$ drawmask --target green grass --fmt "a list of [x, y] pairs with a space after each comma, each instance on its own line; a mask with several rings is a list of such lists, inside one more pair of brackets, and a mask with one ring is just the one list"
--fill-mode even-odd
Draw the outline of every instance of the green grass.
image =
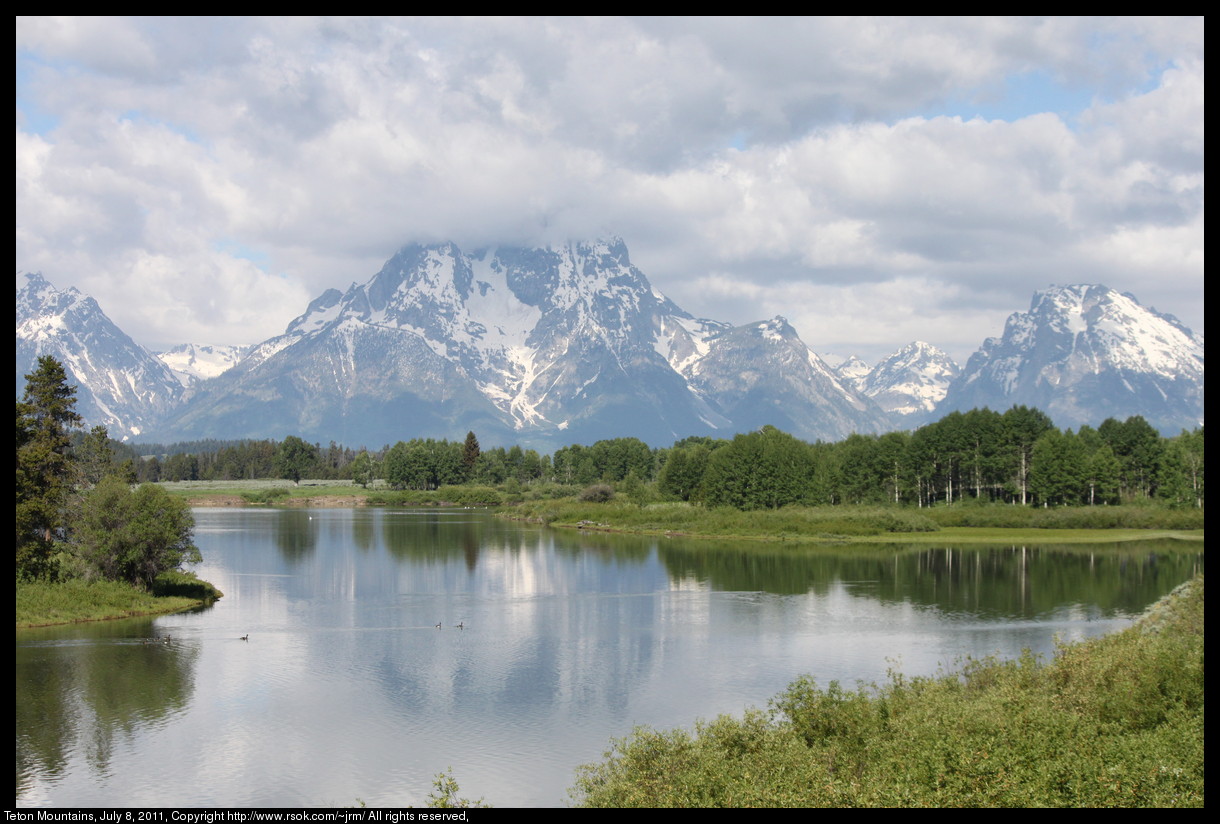
[[787, 507], [776, 510], [741, 511], [728, 508], [709, 508], [683, 503], [660, 503], [639, 507], [618, 499], [605, 503], [580, 502], [574, 499], [526, 502], [505, 511], [506, 516], [558, 526], [654, 534], [680, 534], [698, 537], [793, 542], [843, 541], [932, 543], [953, 542], [1001, 543], [1067, 543], [1128, 540], [1169, 537], [1202, 539], [1202, 514], [1180, 518], [1171, 510], [1153, 507], [1131, 507], [1132, 512], [1123, 516], [1124, 507], [1111, 507], [1101, 523], [1089, 511], [1075, 515], [1053, 510], [1058, 516], [1050, 520], [1039, 510], [999, 505], [992, 507], [962, 507], [973, 512], [968, 524], [942, 513], [953, 508], [926, 509], [874, 506]]
[[1151, 503], [1136, 503], [1117, 506], [1070, 506], [1049, 508], [996, 504], [964, 503], [951, 506], [938, 506], [923, 510], [930, 518], [940, 526], [1042, 529], [1131, 529], [1202, 530], [1204, 526], [1204, 511], [1200, 508], [1177, 508]]
[[241, 496], [251, 503], [280, 503], [300, 499], [319, 497], [351, 496], [353, 501], [363, 498], [368, 491], [350, 481], [338, 480], [302, 480], [298, 486], [288, 480], [268, 479], [253, 480], [195, 481], [161, 482], [161, 486], [173, 495], [196, 500], [212, 497]]
[[[210, 498], [227, 504], [232, 497], [239, 497], [250, 505], [298, 506], [323, 497], [337, 503], [341, 500], [352, 506], [370, 505], [377, 506], [499, 506], [507, 501], [542, 497], [555, 494], [555, 485], [539, 485], [514, 492], [501, 488], [468, 484], [447, 486], [434, 490], [394, 490], [377, 481], [366, 489], [348, 481], [317, 481], [303, 480], [299, 486], [290, 481], [265, 479], [242, 481], [195, 481], [171, 482], [162, 484], [171, 494], [189, 499], [205, 506]], [[564, 494], [570, 492], [569, 487], [561, 487]]]
[[958, 670], [936, 677], [908, 679], [893, 673], [888, 683], [847, 689], [834, 682], [823, 688], [808, 678], [800, 678], [766, 708], [695, 724], [694, 730], [660, 731], [644, 727], [613, 743], [602, 762], [581, 767], [571, 796], [578, 805], [600, 807], [838, 807], [842, 806], [933, 807], [1201, 807], [1204, 803], [1204, 704], [1203, 579], [1201, 575], [1158, 604], [1134, 627], [1106, 638], [1061, 647], [1049, 663], [1027, 654], [1014, 661], [966, 661]]
[[189, 609], [220, 597], [221, 593], [211, 585], [188, 573], [172, 572], [161, 575], [152, 594], [122, 582], [72, 580], [58, 583], [38, 582], [18, 582], [16, 586], [16, 627], [20, 628], [170, 613]]

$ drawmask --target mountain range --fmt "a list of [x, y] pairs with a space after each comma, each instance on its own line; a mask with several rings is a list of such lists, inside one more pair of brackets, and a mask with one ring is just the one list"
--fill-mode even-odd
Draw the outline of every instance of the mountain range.
[[414, 437], [459, 438], [474, 430], [484, 444], [519, 444], [542, 449], [632, 435], [659, 446], [690, 435], [725, 437], [771, 424], [808, 441], [916, 427], [954, 409], [1038, 405], [1063, 427], [1140, 414], [1167, 433], [1202, 424], [1203, 415], [1202, 335], [1101, 285], [1052, 287], [1035, 294], [1030, 312], [1012, 314], [1002, 337], [986, 340], [962, 370], [930, 343], [912, 342], [871, 368], [854, 358], [833, 369], [811, 350], [782, 316], [740, 326], [693, 316], [666, 298], [632, 263], [621, 239], [535, 248], [496, 248], [464, 252], [452, 243], [405, 246], [365, 283], [323, 292], [278, 336], [249, 348], [185, 346], [154, 356], [121, 332], [91, 299], [72, 289], [57, 292], [41, 275], [29, 275], [17, 295], [17, 393], [39, 355], [55, 355], [79, 384], [79, 408], [88, 422], [105, 424], [114, 436], [162, 440], [302, 437], [372, 447]]

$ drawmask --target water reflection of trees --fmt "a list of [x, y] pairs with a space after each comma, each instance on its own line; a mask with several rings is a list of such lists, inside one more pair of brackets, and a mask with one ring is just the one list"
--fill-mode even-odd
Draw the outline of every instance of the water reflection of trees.
[[[198, 650], [179, 641], [143, 643], [152, 633], [152, 619], [125, 622], [124, 637], [116, 639], [113, 621], [93, 629], [72, 627], [73, 643], [61, 645], [50, 643], [59, 630], [21, 631], [16, 652], [16, 680], [18, 684], [16, 707], [18, 798], [34, 778], [61, 775], [71, 751], [85, 752], [88, 763], [101, 774], [109, 771], [116, 746], [145, 729], [161, 725], [186, 706], [192, 695]], [[49, 640], [44, 644], [34, 642], [41, 636]]]
[[291, 562], [299, 562], [312, 555], [316, 549], [317, 539], [316, 529], [321, 523], [315, 524], [309, 511], [297, 509], [284, 509], [277, 512], [278, 525], [274, 532], [277, 546], [283, 558]]
[[959, 547], [853, 545], [839, 548], [770, 549], [713, 542], [664, 542], [658, 545], [660, 557], [673, 580], [706, 580], [712, 588], [725, 591], [763, 591], [775, 594], [824, 593], [846, 581], [864, 596], [886, 600], [911, 602], [948, 612], [1030, 618], [1082, 602], [1095, 604], [1103, 614], [1136, 613], [1202, 568], [1202, 552], [1181, 550], [1181, 544], [1162, 540], [1121, 544]]
[[402, 560], [445, 561], [459, 554], [471, 570], [476, 567], [480, 553], [490, 551], [513, 553], [537, 548], [539, 537], [538, 530], [494, 518], [483, 512], [444, 508], [424, 511], [385, 511], [380, 518], [380, 537], [390, 556]]
[[758, 591], [784, 595], [827, 592], [846, 581], [863, 596], [909, 602], [953, 613], [1032, 618], [1079, 603], [1090, 603], [1103, 615], [1136, 613], [1202, 568], [1202, 553], [1169, 540], [1080, 545], [957, 546], [847, 544], [836, 547], [789, 547], [743, 542], [648, 537], [584, 530], [549, 530], [544, 533], [477, 513], [444, 510], [436, 512], [386, 512], [381, 519], [381, 538], [390, 554], [402, 560], [446, 561], [459, 554], [470, 571], [477, 567], [481, 553], [533, 551], [541, 541], [550, 542], [559, 555], [594, 555], [618, 565], [646, 563], [655, 551], [672, 581], [705, 581], [714, 589], [724, 591]]

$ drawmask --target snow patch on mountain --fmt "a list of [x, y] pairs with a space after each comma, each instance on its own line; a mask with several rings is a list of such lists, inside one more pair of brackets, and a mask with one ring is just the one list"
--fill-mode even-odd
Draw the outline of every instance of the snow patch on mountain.
[[916, 416], [919, 422], [929, 417], [946, 394], [948, 387], [960, 371], [960, 367], [940, 349], [925, 342], [914, 341], [882, 360], [858, 381], [859, 390], [875, 401], [901, 424]]
[[186, 343], [155, 354], [175, 375], [184, 387], [189, 387], [200, 381], [215, 378], [232, 368], [249, 351], [251, 347], [196, 344]]
[[998, 409], [1021, 403], [1043, 409], [1061, 426], [1096, 425], [1109, 416], [1121, 419], [1138, 414], [1166, 433], [1202, 425], [1204, 404], [1203, 340], [1173, 317], [1142, 306], [1134, 297], [1099, 285], [1078, 284], [1051, 287], [1034, 294], [1029, 311], [1010, 315], [1001, 338], [988, 338], [951, 387], [938, 413], [987, 405]]
[[39, 357], [50, 355], [62, 363], [69, 379], [77, 388], [77, 410], [87, 425], [106, 425], [111, 436], [120, 439], [142, 433], [150, 423], [176, 406], [184, 391], [181, 383], [167, 366], [121, 331], [102, 311], [96, 301], [73, 288], [59, 291], [38, 272], [24, 275], [25, 285], [16, 292], [16, 394], [19, 399], [24, 393], [25, 375], [35, 371]]

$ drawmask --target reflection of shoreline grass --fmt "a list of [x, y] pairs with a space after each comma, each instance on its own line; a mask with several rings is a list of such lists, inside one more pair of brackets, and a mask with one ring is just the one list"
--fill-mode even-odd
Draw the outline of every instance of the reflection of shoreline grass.
[[896, 542], [926, 544], [944, 543], [956, 546], [972, 544], [1088, 544], [1166, 539], [1203, 543], [1204, 530], [1094, 529], [1026, 529], [970, 527], [946, 527], [934, 533], [875, 536], [862, 537], [854, 540], [869, 543], [891, 543]]
[[36, 582], [18, 582], [16, 586], [16, 628], [23, 628], [173, 613], [197, 607], [221, 597], [221, 593], [209, 583], [200, 580], [190, 573], [172, 572], [161, 575], [152, 594], [124, 582], [74, 580], [58, 583]]
[[571, 798], [580, 807], [1004, 807], [1137, 807], [1202, 806], [1204, 802], [1204, 700], [1203, 579], [1201, 574], [1150, 608], [1134, 627], [1106, 637], [1061, 647], [1050, 663], [1027, 654], [1014, 661], [974, 660], [943, 676], [908, 678], [894, 673], [887, 684], [850, 689], [833, 682], [824, 688], [803, 676], [770, 702], [769, 710], [696, 722], [694, 730], [638, 728], [627, 737], [613, 741], [603, 760], [580, 768]]

